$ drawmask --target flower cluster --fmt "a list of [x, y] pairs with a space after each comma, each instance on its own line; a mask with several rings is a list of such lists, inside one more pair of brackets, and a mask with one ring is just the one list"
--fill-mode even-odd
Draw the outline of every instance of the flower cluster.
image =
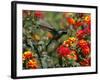
[[58, 47], [57, 51], [59, 54], [59, 56], [65, 56], [71, 53], [71, 50], [67, 47], [63, 46], [65, 45], [60, 45], [62, 46]]
[[23, 63], [25, 67], [26, 68], [30, 69], [34, 69], [38, 68], [38, 62], [34, 57], [33, 53], [30, 51], [25, 51], [23, 54], [22, 59], [23, 57]]
[[[68, 40], [64, 41], [64, 43], [57, 48], [57, 52], [60, 57], [64, 57], [66, 60], [70, 60], [77, 61], [79, 60], [79, 64], [82, 66], [82, 65], [85, 66], [89, 66], [90, 65], [90, 61], [91, 61], [89, 56], [90, 54], [90, 50], [91, 52], [90, 48], [90, 44], [85, 40], [84, 39], [80, 40], [76, 40], [76, 38], [72, 37], [73, 38], [69, 37]], [[74, 43], [76, 43], [76, 47], [80, 49], [81, 49], [81, 55], [80, 53], [79, 55], [80, 52], [77, 51], [77, 49], [71, 49], [71, 45], [72, 47]], [[84, 59], [82, 61], [80, 60], [79, 59], [80, 54], [81, 56], [82, 54], [82, 56]], [[85, 57], [86, 58], [84, 58], [84, 57]], [[88, 58], [87, 59], [87, 57], [88, 57]]]
[[63, 43], [63, 45], [68, 46], [74, 46], [72, 45], [76, 42], [76, 38], [74, 37], [69, 37], [67, 41], [66, 39]]
[[71, 59], [75, 60], [79, 59], [77, 58], [77, 54], [75, 50], [71, 50], [70, 47], [73, 46], [74, 43], [76, 43], [76, 38], [72, 37], [69, 37], [68, 39], [64, 41], [62, 45], [60, 45], [57, 49], [57, 53], [58, 51], [59, 56], [64, 57], [68, 58], [66, 59]]
[[91, 54], [90, 53], [90, 44], [86, 41], [82, 39], [83, 40], [79, 40], [78, 45], [81, 49], [84, 56]]

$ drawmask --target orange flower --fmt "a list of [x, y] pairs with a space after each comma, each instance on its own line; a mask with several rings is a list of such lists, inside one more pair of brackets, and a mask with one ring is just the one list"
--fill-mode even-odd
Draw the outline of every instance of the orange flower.
[[30, 51], [26, 51], [27, 52], [24, 52], [23, 56], [23, 60], [26, 59], [24, 60], [29, 59], [33, 57], [33, 53]]
[[33, 59], [31, 61], [30, 59], [26, 65], [27, 65], [27, 68], [34, 69], [38, 68], [38, 64], [37, 60]]
[[81, 39], [78, 43], [78, 46], [81, 48], [83, 56], [84, 55], [85, 56], [90, 54], [90, 49], [91, 51], [90, 46], [90, 44], [86, 41], [82, 39], [82, 41]]
[[87, 55], [91, 54], [90, 53], [90, 48], [88, 46], [84, 46], [82, 49], [82, 52], [84, 56]]
[[78, 57], [76, 51], [72, 50], [71, 53], [66, 56], [68, 58], [66, 59], [72, 60], [76, 60], [74, 61], [78, 60]]
[[83, 39], [81, 40], [79, 40], [78, 45], [79, 47], [88, 46], [88, 42]]
[[75, 20], [74, 19], [69, 17], [68, 19], [67, 17], [67, 22], [70, 24], [75, 24]]

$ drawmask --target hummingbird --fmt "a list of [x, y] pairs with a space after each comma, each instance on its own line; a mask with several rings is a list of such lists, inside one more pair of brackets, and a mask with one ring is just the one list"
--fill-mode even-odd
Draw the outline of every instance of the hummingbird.
[[53, 39], [55, 40], [58, 40], [62, 35], [67, 34], [67, 30], [57, 30], [51, 25], [44, 20], [41, 20], [41, 19], [37, 22], [39, 27], [40, 28], [46, 30], [47, 30], [52, 33], [53, 37], [54, 35]]
[[41, 19], [37, 22], [39, 27], [40, 28], [46, 30], [48, 30], [53, 36], [53, 37], [49, 42], [47, 45], [48, 46], [53, 40], [57, 40], [63, 36], [63, 35], [67, 34], [67, 30], [57, 30], [51, 25], [44, 20], [41, 20]]

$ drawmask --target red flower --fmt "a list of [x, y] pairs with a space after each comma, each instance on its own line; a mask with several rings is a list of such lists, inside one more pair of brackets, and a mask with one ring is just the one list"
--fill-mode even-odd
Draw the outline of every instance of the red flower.
[[76, 34], [78, 38], [78, 39], [82, 39], [84, 36], [85, 35], [84, 30], [79, 30]]
[[57, 47], [57, 51], [59, 55], [59, 56], [64, 57], [69, 54], [70, 54], [71, 50], [69, 48], [62, 45], [58, 48]]
[[82, 48], [82, 52], [84, 56], [87, 55], [89, 55], [90, 51], [90, 50], [89, 46], [85, 46]]
[[39, 18], [43, 18], [44, 17], [43, 12], [39, 11], [35, 11], [34, 14], [35, 17]]
[[80, 21], [79, 21], [74, 24], [74, 28], [76, 29], [84, 24]]
[[79, 47], [83, 48], [84, 46], [88, 46], [89, 44], [86, 40], [82, 39], [83, 40], [79, 40], [77, 44]]

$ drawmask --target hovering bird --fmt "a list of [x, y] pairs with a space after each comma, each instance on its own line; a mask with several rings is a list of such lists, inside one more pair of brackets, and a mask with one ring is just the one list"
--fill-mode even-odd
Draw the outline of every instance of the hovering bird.
[[62, 35], [67, 34], [67, 30], [57, 30], [53, 27], [51, 26], [53, 25], [51, 25], [45, 21], [40, 19], [38, 22], [39, 29], [40, 28], [46, 30], [47, 30], [52, 33], [52, 34], [54, 37], [52, 38], [56, 40], [59, 39]]
[[51, 25], [45, 21], [40, 19], [38, 22], [39, 29], [40, 28], [46, 30], [48, 30], [53, 36], [53, 37], [49, 42], [47, 45], [48, 46], [53, 40], [57, 40], [63, 35], [67, 34], [67, 30], [57, 30], [53, 27], [51, 26], [53, 25]]

